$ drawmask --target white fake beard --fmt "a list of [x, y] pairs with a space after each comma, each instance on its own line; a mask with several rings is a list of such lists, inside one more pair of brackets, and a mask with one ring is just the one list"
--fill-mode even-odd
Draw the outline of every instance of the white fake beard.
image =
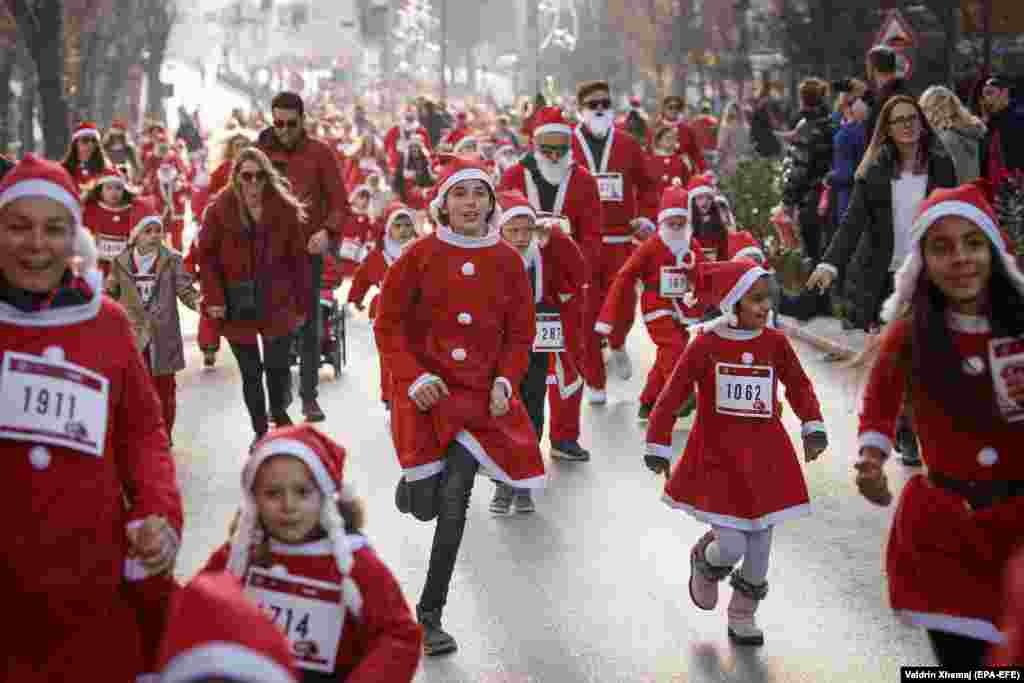
[[567, 174], [571, 164], [571, 153], [566, 153], [560, 161], [556, 163], [552, 162], [543, 155], [539, 154], [536, 157], [538, 169], [545, 180], [552, 185], [560, 185]]
[[612, 125], [612, 118], [609, 111], [587, 111], [584, 115], [584, 119], [588, 129], [592, 134], [601, 139], [606, 137]]

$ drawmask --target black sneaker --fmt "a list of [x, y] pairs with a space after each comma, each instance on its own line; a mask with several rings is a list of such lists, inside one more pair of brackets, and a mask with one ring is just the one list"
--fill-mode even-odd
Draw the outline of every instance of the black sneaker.
[[649, 421], [650, 415], [653, 409], [653, 406], [649, 404], [641, 404], [639, 408], [637, 418], [639, 422], [644, 423]]
[[453, 652], [457, 650], [457, 644], [454, 638], [441, 627], [441, 610], [424, 611], [417, 607], [417, 620], [423, 628], [424, 636], [423, 641], [424, 655], [429, 656], [436, 656]]
[[325, 415], [319, 406], [317, 400], [313, 399], [307, 401], [303, 401], [303, 407], [302, 412], [305, 417], [307, 422], [321, 422], [325, 420]]
[[589, 461], [590, 457], [589, 452], [582, 448], [577, 441], [555, 441], [551, 443], [551, 449], [550, 453], [554, 457], [570, 461], [583, 462]]

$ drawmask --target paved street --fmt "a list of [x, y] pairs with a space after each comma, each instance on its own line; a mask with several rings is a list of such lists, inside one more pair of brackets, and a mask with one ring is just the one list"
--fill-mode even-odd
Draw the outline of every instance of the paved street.
[[[639, 323], [627, 343], [636, 369], [630, 382], [611, 381], [607, 407], [584, 406], [584, 444], [593, 454], [590, 464], [549, 463], [549, 486], [538, 495], [535, 515], [494, 519], [487, 509], [494, 485], [478, 478], [469, 512], [469, 522], [443, 623], [460, 643], [456, 655], [424, 661], [417, 682], [559, 683], [636, 681], [869, 682], [899, 680], [899, 665], [934, 663], [922, 632], [899, 625], [886, 606], [881, 557], [892, 511], [874, 508], [857, 496], [851, 477], [855, 446], [854, 390], [834, 366], [821, 361], [821, 352], [795, 344], [824, 404], [832, 448], [806, 470], [814, 516], [786, 524], [775, 531], [769, 594], [757, 616], [766, 634], [766, 646], [748, 653], [731, 647], [726, 634], [725, 604], [729, 589], [715, 614], [697, 611], [687, 593], [688, 550], [705, 527], [659, 502], [661, 481], [641, 465], [643, 432], [636, 422], [637, 398], [654, 351]], [[189, 578], [226, 536], [228, 524], [239, 500], [238, 475], [252, 435], [242, 400], [238, 371], [225, 344], [214, 370], [204, 372], [194, 340], [195, 316], [184, 310], [188, 369], [179, 375], [179, 410], [175, 452], [186, 508], [186, 531], [178, 568], [181, 578]], [[349, 455], [346, 477], [368, 502], [368, 536], [415, 604], [425, 575], [433, 527], [398, 513], [392, 500], [399, 472], [378, 395], [378, 367], [368, 321], [358, 313], [349, 326], [349, 367], [337, 382], [328, 367], [321, 369], [321, 405], [329, 417], [322, 427], [347, 447]], [[908, 473], [895, 461], [888, 468], [894, 488], [902, 485]], [[790, 412], [785, 421], [795, 441], [799, 435], [798, 422]], [[678, 430], [675, 445], [682, 447], [687, 431]], [[290, 413], [300, 418], [297, 400]]]

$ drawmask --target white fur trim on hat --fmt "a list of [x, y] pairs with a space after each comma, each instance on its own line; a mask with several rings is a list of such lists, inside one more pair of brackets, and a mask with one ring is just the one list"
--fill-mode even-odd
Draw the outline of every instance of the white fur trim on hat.
[[68, 209], [75, 219], [76, 226], [80, 226], [83, 222], [80, 201], [59, 184], [40, 178], [33, 178], [16, 182], [5, 190], [0, 196], [0, 208], [17, 200], [28, 197], [44, 197], [58, 202]]
[[76, 141], [83, 138], [91, 137], [97, 140], [102, 139], [98, 129], [90, 128], [85, 128], [72, 133], [72, 141]]
[[460, 140], [455, 145], [453, 149], [453, 153], [459, 153], [463, 149], [471, 145], [479, 145], [479, 141], [476, 137], [472, 136], [466, 136]]
[[536, 213], [532, 207], [527, 205], [521, 205], [512, 207], [506, 211], [502, 212], [498, 222], [499, 229], [515, 218], [521, 216], [527, 216], [534, 220], [537, 218]]
[[338, 490], [337, 485], [330, 476], [320, 457], [306, 444], [296, 439], [284, 438], [271, 438], [263, 441], [257, 448], [246, 464], [243, 474], [245, 490], [249, 492], [255, 482], [255, 475], [261, 465], [271, 457], [281, 455], [290, 455], [299, 459], [310, 469], [318, 486], [325, 496], [334, 496]]
[[890, 322], [906, 313], [914, 296], [919, 279], [924, 267], [924, 261], [921, 249], [921, 242], [928, 229], [941, 218], [948, 216], [958, 216], [966, 219], [978, 226], [995, 246], [1013, 287], [1024, 296], [1024, 277], [1013, 258], [1008, 251], [1001, 233], [996, 225], [988, 214], [970, 202], [954, 201], [942, 201], [930, 207], [915, 220], [910, 237], [910, 250], [904, 261], [894, 275], [894, 291], [883, 304], [880, 316], [884, 322]]
[[658, 213], [658, 223], [660, 224], [666, 221], [667, 219], [675, 217], [684, 217], [688, 218], [690, 214], [688, 209], [681, 208], [675, 207], [677, 208], [668, 208], [663, 210]]
[[[723, 314], [735, 316], [735, 306], [749, 290], [758, 279], [764, 276], [773, 274], [759, 265], [746, 271], [738, 281], [722, 300], [719, 307]], [[734, 325], [736, 321], [731, 321]]]
[[135, 242], [140, 235], [149, 225], [156, 224], [163, 227], [162, 219], [159, 215], [153, 214], [142, 218], [132, 229], [129, 236], [129, 242]]
[[161, 683], [182, 683], [202, 679], [223, 677], [233, 679], [241, 679], [251, 683], [294, 683], [295, 680], [289, 671], [272, 658], [236, 642], [214, 641], [185, 651], [177, 655], [168, 662], [160, 677]]
[[96, 184], [101, 186], [107, 184], [119, 184], [126, 188], [128, 184], [126, 179], [120, 176], [112, 175], [103, 175], [96, 182]]
[[533, 135], [534, 137], [547, 134], [564, 134], [571, 137], [574, 130], [569, 125], [560, 123], [548, 123], [540, 126], [533, 130]]
[[416, 222], [416, 216], [413, 210], [405, 208], [395, 210], [392, 214], [390, 214], [386, 222], [385, 229], [385, 238], [387, 238], [387, 234], [390, 230], [397, 218], [404, 216], [408, 218], [415, 228]]
[[[485, 183], [491, 191], [492, 195], [496, 194], [493, 178], [481, 169], [471, 167], [460, 170], [448, 177], [438, 189], [435, 197], [430, 204], [430, 214], [434, 221], [441, 225], [439, 214], [448, 193], [453, 187], [459, 183], [470, 180], [479, 180]], [[499, 213], [495, 209], [494, 214]]]
[[757, 246], [751, 245], [743, 248], [736, 252], [732, 260], [757, 258], [756, 259], [762, 261], [766, 258], [765, 257], [763, 250]]

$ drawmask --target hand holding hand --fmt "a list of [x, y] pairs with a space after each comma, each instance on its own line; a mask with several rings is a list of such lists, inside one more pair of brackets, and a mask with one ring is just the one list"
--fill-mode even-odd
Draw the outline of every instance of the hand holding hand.
[[152, 515], [145, 519], [141, 525], [128, 529], [129, 551], [130, 555], [139, 558], [147, 571], [152, 574], [162, 574], [168, 571], [173, 567], [178, 550], [177, 536], [165, 518]]
[[824, 432], [812, 432], [803, 437], [804, 450], [805, 454], [805, 462], [813, 462], [825, 451], [828, 445], [827, 437]]
[[834, 276], [832, 272], [824, 268], [816, 268], [807, 281], [805, 288], [808, 290], [818, 289], [819, 291], [823, 292], [830, 288], [834, 280]]

